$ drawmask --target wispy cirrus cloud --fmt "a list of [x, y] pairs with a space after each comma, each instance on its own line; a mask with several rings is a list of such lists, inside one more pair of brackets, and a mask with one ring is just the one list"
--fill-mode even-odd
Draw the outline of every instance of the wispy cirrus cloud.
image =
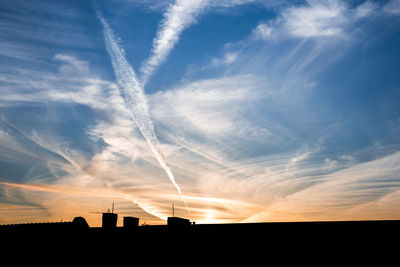
[[340, 1], [328, 1], [325, 3], [321, 3], [317, 1], [310, 1], [308, 6], [293, 7], [283, 11], [282, 18], [284, 22], [284, 26], [287, 30], [289, 34], [295, 37], [308, 37], [327, 36], [339, 34], [342, 32], [342, 26], [346, 21], [346, 17], [345, 13], [347, 9], [346, 5]]
[[356, 7], [354, 13], [355, 13], [355, 17], [360, 18], [362, 18], [372, 14], [373, 13], [379, 10], [379, 6], [375, 3], [369, 0], [357, 6]]
[[171, 51], [179, 40], [181, 32], [196, 21], [196, 16], [203, 11], [206, 6], [208, 1], [204, 0], [193, 1], [177, 0], [175, 3], [170, 5], [167, 11], [164, 15], [163, 21], [161, 23], [156, 37], [154, 38], [150, 57], [143, 63], [140, 70], [142, 74], [141, 81], [142, 86], [144, 86], [157, 67], [165, 61]]
[[[301, 220], [335, 218], [325, 205], [309, 206], [311, 199], [319, 199], [321, 193], [338, 188], [325, 203], [334, 202], [346, 189], [349, 196], [355, 194], [359, 188], [354, 183], [361, 184], [377, 177], [367, 176], [362, 170], [374, 170], [384, 166], [389, 172], [382, 174], [396, 181], [397, 154], [379, 161], [373, 161], [357, 167], [351, 167], [357, 160], [348, 161], [349, 156], [337, 159], [336, 165], [332, 165], [333, 160], [326, 161], [327, 154], [319, 161], [321, 146], [311, 146], [315, 139], [309, 143], [311, 147], [293, 146], [285, 152], [273, 152], [269, 155], [255, 156], [244, 149], [251, 141], [260, 146], [270, 147], [274, 142], [283, 145], [291, 139], [281, 137], [290, 135], [273, 118], [264, 124], [256, 123], [253, 116], [246, 116], [247, 109], [251, 107], [257, 111], [258, 105], [248, 100], [255, 99], [272, 103], [283, 97], [291, 93], [266, 87], [268, 80], [249, 75], [200, 80], [180, 85], [173, 89], [148, 96], [153, 116], [163, 142], [162, 148], [185, 189], [187, 200], [192, 210], [193, 219], [201, 222], [205, 218], [227, 222], [273, 220]], [[105, 142], [106, 146], [99, 150], [90, 158], [79, 160], [81, 168], [72, 168], [68, 160], [58, 166], [66, 173], [53, 185], [35, 185], [3, 184], [2, 188], [14, 188], [23, 192], [26, 199], [42, 204], [54, 218], [73, 215], [79, 210], [85, 212], [97, 208], [92, 204], [116, 201], [119, 206], [129, 202], [138, 205], [137, 213], [150, 222], [159, 222], [168, 215], [170, 203], [176, 201], [176, 196], [160, 176], [156, 163], [144, 140], [140, 139], [140, 133], [132, 131], [133, 122], [125, 111], [123, 100], [108, 106], [93, 103], [107, 101], [107, 94], [84, 94], [90, 101], [68, 96], [55, 98], [50, 93], [51, 101], [79, 103], [112, 115], [113, 119], [99, 121], [87, 129], [89, 135]], [[349, 207], [368, 202], [382, 203], [379, 197], [390, 198], [391, 193], [395, 198], [395, 191], [379, 192], [381, 181], [371, 181], [371, 187], [365, 197], [353, 202], [349, 200]], [[67, 66], [58, 69], [77, 74], [70, 68], [88, 65], [76, 58], [59, 62]], [[44, 137], [31, 139], [51, 149], [55, 154], [64, 151], [52, 145], [51, 138]], [[262, 110], [269, 115], [275, 114], [277, 106]], [[97, 217], [85, 214], [92, 225], [96, 225]], [[70, 209], [71, 203], [77, 203], [78, 198], [82, 209]], [[59, 213], [63, 198], [65, 202], [65, 215]], [[347, 203], [339, 209], [341, 214], [347, 212]], [[119, 90], [110, 84], [106, 91]], [[67, 155], [73, 159], [78, 158], [76, 152]], [[84, 92], [84, 86], [79, 85], [75, 90]], [[292, 212], [295, 203], [301, 212]], [[349, 175], [358, 179], [350, 181], [345, 179]], [[38, 191], [43, 192], [41, 198], [36, 197]], [[392, 205], [386, 201], [388, 211]], [[297, 113], [295, 106], [290, 112]], [[140, 209], [155, 217], [151, 218]], [[52, 203], [59, 198], [57, 206]], [[65, 142], [62, 147], [70, 147]], [[65, 55], [56, 58], [69, 58]], [[83, 64], [72, 64], [79, 61]], [[282, 105], [282, 110], [288, 110]], [[303, 116], [303, 123], [307, 122]]]
[[179, 42], [180, 36], [186, 28], [197, 22], [197, 18], [204, 12], [216, 7], [225, 8], [256, 2], [256, 0], [225, 0], [221, 1], [211, 0], [177, 0], [169, 5], [160, 24], [155, 38], [154, 38], [149, 58], [143, 62], [140, 69], [141, 75], [141, 82], [142, 86], [145, 86], [148, 80], [160, 65], [165, 62], [168, 56], [177, 43]]
[[[367, 219], [374, 216], [362, 207], [366, 206], [375, 208], [387, 198], [394, 196], [398, 197], [400, 187], [398, 170], [399, 152], [372, 161], [358, 164], [351, 167], [330, 174], [326, 176], [318, 183], [294, 194], [287, 197], [281, 202], [275, 203], [273, 209], [282, 211], [294, 208], [305, 217], [309, 214], [313, 214], [320, 213], [319, 218], [321, 220], [327, 219], [334, 213], [340, 213], [340, 218], [355, 219]], [[394, 218], [395, 214], [389, 211], [386, 218]], [[391, 203], [385, 202], [386, 208], [395, 204], [396, 202]], [[322, 211], [326, 209], [326, 215]], [[318, 199], [318, 201], [313, 200]]]
[[387, 4], [383, 6], [383, 11], [390, 14], [400, 14], [400, 1], [398, 0], [390, 0]]
[[[200, 222], [217, 222], [312, 220], [398, 218], [396, 213], [399, 200], [399, 146], [382, 144], [357, 143], [368, 130], [357, 135], [355, 145], [340, 138], [353, 133], [350, 128], [359, 118], [350, 113], [340, 116], [342, 110], [330, 109], [324, 97], [331, 97], [331, 88], [318, 75], [331, 66], [336, 55], [353, 51], [347, 47], [337, 46], [337, 39], [343, 40], [357, 22], [385, 9], [385, 5], [369, 1], [351, 7], [343, 1], [318, 2], [309, 1], [300, 5], [290, 3], [275, 6], [276, 16], [257, 25], [257, 18], [253, 21], [255, 29], [245, 33], [249, 37], [236, 44], [223, 45], [220, 55], [213, 54], [199, 71], [202, 75], [185, 76], [179, 83], [145, 96], [149, 104], [148, 111], [156, 130], [160, 148], [168, 159], [168, 163], [183, 190], [192, 212], [190, 219]], [[22, 66], [2, 64], [0, 110], [0, 163], [15, 167], [12, 172], [2, 167], [0, 190], [1, 208], [7, 212], [0, 221], [27, 222], [35, 212], [37, 221], [63, 219], [79, 215], [86, 216], [91, 225], [99, 225], [100, 219], [88, 211], [104, 211], [112, 202], [116, 202], [118, 214], [139, 216], [142, 222], [159, 223], [169, 215], [171, 202], [175, 202], [178, 215], [189, 216], [176, 193], [133, 120], [116, 83], [106, 79], [111, 69], [99, 74], [95, 59], [67, 49], [35, 54], [36, 48], [22, 43], [3, 41], [2, 57], [28, 63]], [[227, 7], [250, 2], [239, 1], [207, 1], [193, 10], [189, 7], [174, 11], [180, 26], [171, 23], [174, 4], [161, 7], [167, 10], [156, 37], [174, 41], [171, 46], [165, 44], [153, 66], [149, 77], [166, 59], [185, 29], [196, 22], [200, 15], [211, 7]], [[47, 65], [36, 68], [28, 68], [47, 58]], [[20, 33], [27, 38], [30, 33], [23, 29]], [[171, 30], [169, 37], [160, 33]]]
[[125, 103], [136, 125], [139, 129], [160, 165], [165, 171], [171, 182], [175, 187], [187, 207], [187, 204], [181, 191], [180, 187], [176, 181], [173, 173], [168, 165], [163, 153], [160, 149], [158, 137], [156, 136], [153, 124], [150, 118], [149, 109], [144, 91], [137, 79], [134, 70], [126, 60], [124, 50], [119, 46], [111, 28], [99, 12], [97, 14], [102, 24], [106, 46], [108, 52], [110, 56], [119, 87], [122, 91], [121, 93], [124, 97]]
[[303, 5], [286, 7], [279, 11], [279, 15], [276, 19], [266, 22], [262, 22], [254, 29], [253, 34], [255, 38], [267, 40], [270, 39], [286, 37], [305, 38], [313, 38], [335, 36], [339, 36], [345, 34], [348, 27], [358, 20], [367, 16], [380, 9], [378, 5], [370, 1], [366, 1], [354, 7], [350, 7], [347, 2], [340, 0], [334, 0], [322, 2], [309, 0]]

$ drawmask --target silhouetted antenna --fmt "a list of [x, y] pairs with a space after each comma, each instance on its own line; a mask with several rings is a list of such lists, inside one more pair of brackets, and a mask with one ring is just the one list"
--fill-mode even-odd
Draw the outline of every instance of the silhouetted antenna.
[[171, 217], [174, 217], [174, 203], [172, 203], [172, 214], [173, 216]]
[[109, 207], [106, 212], [100, 212], [102, 211], [94, 212], [90, 212], [88, 213], [97, 214], [110, 213], [114, 213], [114, 205], [115, 207], [114, 203], [113, 201], [112, 206], [112, 207], [111, 211]]

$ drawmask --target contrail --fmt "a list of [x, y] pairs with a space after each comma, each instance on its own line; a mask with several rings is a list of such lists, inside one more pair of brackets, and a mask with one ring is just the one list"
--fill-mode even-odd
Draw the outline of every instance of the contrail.
[[159, 148], [159, 141], [155, 133], [153, 124], [150, 118], [148, 105], [144, 91], [137, 79], [136, 75], [133, 69], [126, 59], [124, 50], [120, 46], [110, 26], [97, 9], [97, 15], [101, 22], [103, 27], [103, 32], [107, 51], [111, 58], [112, 64], [118, 84], [123, 96], [125, 103], [129, 110], [133, 119], [154, 155], [162, 168], [164, 169], [173, 185], [174, 185], [185, 205], [188, 208], [187, 204], [179, 186], [176, 182], [173, 173], [167, 164], [164, 156]]
[[196, 17], [206, 6], [209, 0], [175, 0], [174, 4], [170, 5], [160, 25], [156, 36], [153, 41], [153, 45], [150, 57], [142, 65], [140, 69], [141, 75], [141, 85], [144, 87], [150, 77], [159, 65], [163, 63], [172, 49], [179, 40], [179, 36], [184, 29], [196, 22]]

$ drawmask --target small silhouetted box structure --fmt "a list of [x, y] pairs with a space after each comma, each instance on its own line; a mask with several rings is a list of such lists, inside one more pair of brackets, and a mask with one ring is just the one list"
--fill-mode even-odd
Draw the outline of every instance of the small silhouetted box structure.
[[168, 217], [167, 222], [168, 226], [171, 227], [178, 228], [183, 227], [187, 227], [191, 225], [190, 221], [188, 219], [176, 217]]
[[118, 214], [107, 212], [108, 213], [103, 213], [102, 220], [102, 228], [105, 230], [111, 230], [116, 228], [117, 224]]
[[129, 230], [134, 230], [138, 229], [139, 223], [139, 218], [133, 217], [124, 217], [123, 220], [123, 225], [124, 229]]

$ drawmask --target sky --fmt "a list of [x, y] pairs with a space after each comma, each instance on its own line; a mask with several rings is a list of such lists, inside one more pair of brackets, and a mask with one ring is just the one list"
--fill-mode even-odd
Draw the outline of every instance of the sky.
[[101, 225], [101, 215], [115, 203], [115, 212], [122, 216], [140, 217], [140, 224], [165, 224], [173, 203], [176, 215], [201, 223], [400, 219], [400, 52], [400, 1], [344, 0], [306, 1], [264, 0], [99, 0], [95, 1], [37, 0], [1, 0], [0, 8], [0, 224], [57, 221], [70, 221], [76, 216], [84, 216], [91, 227]]

